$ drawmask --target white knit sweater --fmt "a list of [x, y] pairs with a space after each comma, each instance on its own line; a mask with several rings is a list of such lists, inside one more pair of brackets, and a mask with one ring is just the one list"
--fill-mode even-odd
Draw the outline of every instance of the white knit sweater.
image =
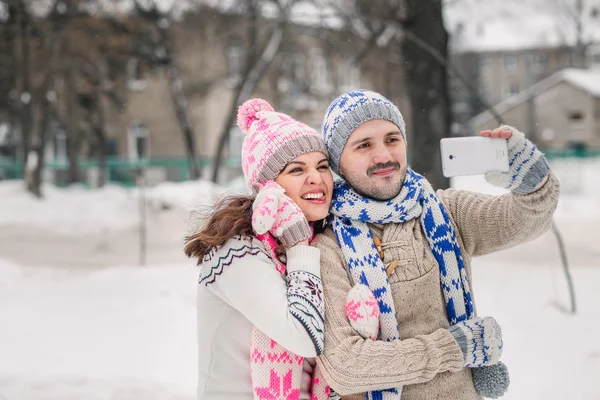
[[[232, 238], [206, 261], [202, 264], [197, 297], [198, 357], [198, 381], [197, 400], [252, 400], [253, 396], [250, 374], [250, 340], [253, 326], [257, 327], [267, 335], [293, 353], [307, 358], [305, 362], [301, 399], [310, 399], [310, 377], [315, 364], [316, 351], [312, 340], [305, 327], [290, 312], [287, 296], [287, 283], [276, 269], [259, 240], [250, 241], [237, 238]], [[294, 246], [287, 251], [287, 273], [297, 270], [303, 270], [320, 277], [320, 250], [306, 246]]]

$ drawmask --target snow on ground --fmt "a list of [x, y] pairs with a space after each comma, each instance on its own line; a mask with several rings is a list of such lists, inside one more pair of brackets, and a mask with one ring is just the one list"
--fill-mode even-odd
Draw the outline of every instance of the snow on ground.
[[[39, 199], [26, 192], [22, 181], [0, 181], [0, 206], [3, 212], [0, 212], [0, 227], [25, 226], [52, 230], [58, 233], [79, 235], [117, 232], [136, 226], [139, 220], [140, 190], [130, 189], [114, 185], [108, 185], [102, 188], [90, 190], [80, 186], [66, 188], [58, 188], [48, 184], [43, 186], [44, 199]], [[181, 208], [185, 210], [189, 210], [207, 203], [224, 193], [224, 189], [205, 181], [189, 181], [180, 183], [166, 182], [144, 190], [148, 205], [157, 208], [164, 206]]]
[[18, 267], [0, 260], [0, 377], [0, 400], [83, 400], [192, 399], [195, 388], [196, 366], [195, 321], [194, 310], [197, 269], [192, 265], [152, 267], [144, 269], [135, 267], [119, 267], [82, 273], [54, 269]]
[[[121, 267], [77, 273], [54, 269], [18, 267], [0, 260], [0, 387], [0, 398], [8, 400], [155, 400], [190, 400], [194, 398], [196, 375], [195, 311], [194, 306], [197, 270], [190, 265], [143, 268]], [[596, 287], [600, 277], [600, 270], [590, 265], [577, 267], [573, 272], [578, 297], [579, 311], [574, 317], [560, 311], [569, 305], [562, 276], [558, 268], [531, 268], [527, 265], [488, 263], [483, 257], [474, 263], [475, 294], [480, 313], [495, 316], [503, 326], [505, 350], [503, 359], [510, 369], [512, 384], [506, 400], [600, 399], [600, 389], [594, 380], [600, 375], [600, 308]]]

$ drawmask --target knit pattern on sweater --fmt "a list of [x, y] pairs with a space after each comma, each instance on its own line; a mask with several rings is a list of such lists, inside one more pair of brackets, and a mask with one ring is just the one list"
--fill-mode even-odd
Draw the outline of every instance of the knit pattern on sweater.
[[[254, 392], [254, 398], [258, 400], [276, 399], [289, 400], [298, 400], [301, 390], [304, 358], [289, 351], [255, 327], [252, 334], [251, 345], [251, 375]], [[322, 353], [324, 326], [324, 309], [322, 285], [320, 278], [308, 272], [300, 270], [293, 271], [288, 274], [286, 267], [278, 258], [275, 252], [277, 244], [273, 236], [269, 233], [257, 236], [268, 251], [276, 269], [286, 279], [288, 288], [287, 294], [290, 313], [300, 321], [310, 336], [318, 354]], [[324, 400], [329, 397], [330, 389], [316, 367], [311, 380], [311, 400]]]
[[[287, 282], [287, 300], [290, 314], [300, 322], [310, 336], [318, 355], [323, 349], [324, 309], [322, 283], [319, 277], [307, 271], [297, 270], [287, 273], [286, 267], [275, 255], [276, 242], [271, 234], [267, 233], [254, 238], [234, 237], [228, 241], [228, 245], [212, 250], [204, 257], [201, 268], [199, 283], [208, 286], [214, 283], [233, 261], [239, 258], [254, 257], [263, 252], [273, 261], [273, 266]], [[254, 326], [251, 338], [250, 358], [252, 383], [255, 399], [261, 400], [272, 399], [298, 399], [301, 391], [304, 358], [289, 351]], [[311, 400], [323, 400], [329, 398], [329, 387], [316, 367], [311, 382]]]
[[[377, 252], [368, 223], [380, 224], [400, 223], [419, 218], [429, 245], [440, 269], [440, 278], [446, 305], [447, 316], [451, 325], [470, 318], [474, 315], [473, 304], [466, 271], [456, 236], [448, 215], [431, 186], [423, 177], [409, 169], [400, 193], [393, 199], [386, 201], [376, 201], [358, 194], [343, 181], [336, 182], [331, 210], [333, 229], [343, 253], [354, 283], [361, 283], [369, 287], [378, 301], [380, 312], [380, 325], [379, 340], [400, 340], [400, 333], [389, 282], [384, 265]], [[401, 388], [367, 393], [367, 399], [400, 399]]]

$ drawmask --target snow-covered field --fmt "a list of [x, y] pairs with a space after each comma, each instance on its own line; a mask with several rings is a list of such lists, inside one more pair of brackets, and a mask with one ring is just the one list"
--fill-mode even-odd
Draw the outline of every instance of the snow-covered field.
[[[163, 185], [147, 190], [149, 231], [148, 266], [137, 266], [138, 197], [137, 192], [114, 187], [96, 190], [46, 188], [47, 199], [42, 202], [30, 198], [17, 182], [0, 182], [0, 400], [181, 400], [194, 398], [196, 377], [195, 302], [197, 267], [181, 254], [182, 240], [191, 223], [190, 210], [223, 193], [223, 189], [201, 182]], [[569, 300], [554, 237], [550, 233], [518, 248], [477, 259], [474, 264], [474, 288], [480, 313], [495, 316], [503, 326], [505, 345], [504, 360], [510, 369], [512, 384], [506, 399], [600, 399], [600, 388], [594, 379], [600, 376], [600, 300], [597, 288], [600, 276], [600, 190], [597, 186], [600, 162], [594, 161], [579, 167], [555, 165], [556, 171], [569, 189], [562, 196], [556, 218], [568, 248], [577, 295], [578, 313], [573, 316], [565, 313]], [[452, 186], [487, 192], [498, 192], [478, 177], [456, 179]]]

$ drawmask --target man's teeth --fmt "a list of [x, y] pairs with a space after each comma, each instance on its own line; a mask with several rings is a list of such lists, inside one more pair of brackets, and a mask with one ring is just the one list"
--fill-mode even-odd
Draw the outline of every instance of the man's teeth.
[[318, 199], [324, 196], [324, 193], [320, 192], [322, 193], [310, 193], [303, 196], [303, 199], [311, 200], [312, 199]]

